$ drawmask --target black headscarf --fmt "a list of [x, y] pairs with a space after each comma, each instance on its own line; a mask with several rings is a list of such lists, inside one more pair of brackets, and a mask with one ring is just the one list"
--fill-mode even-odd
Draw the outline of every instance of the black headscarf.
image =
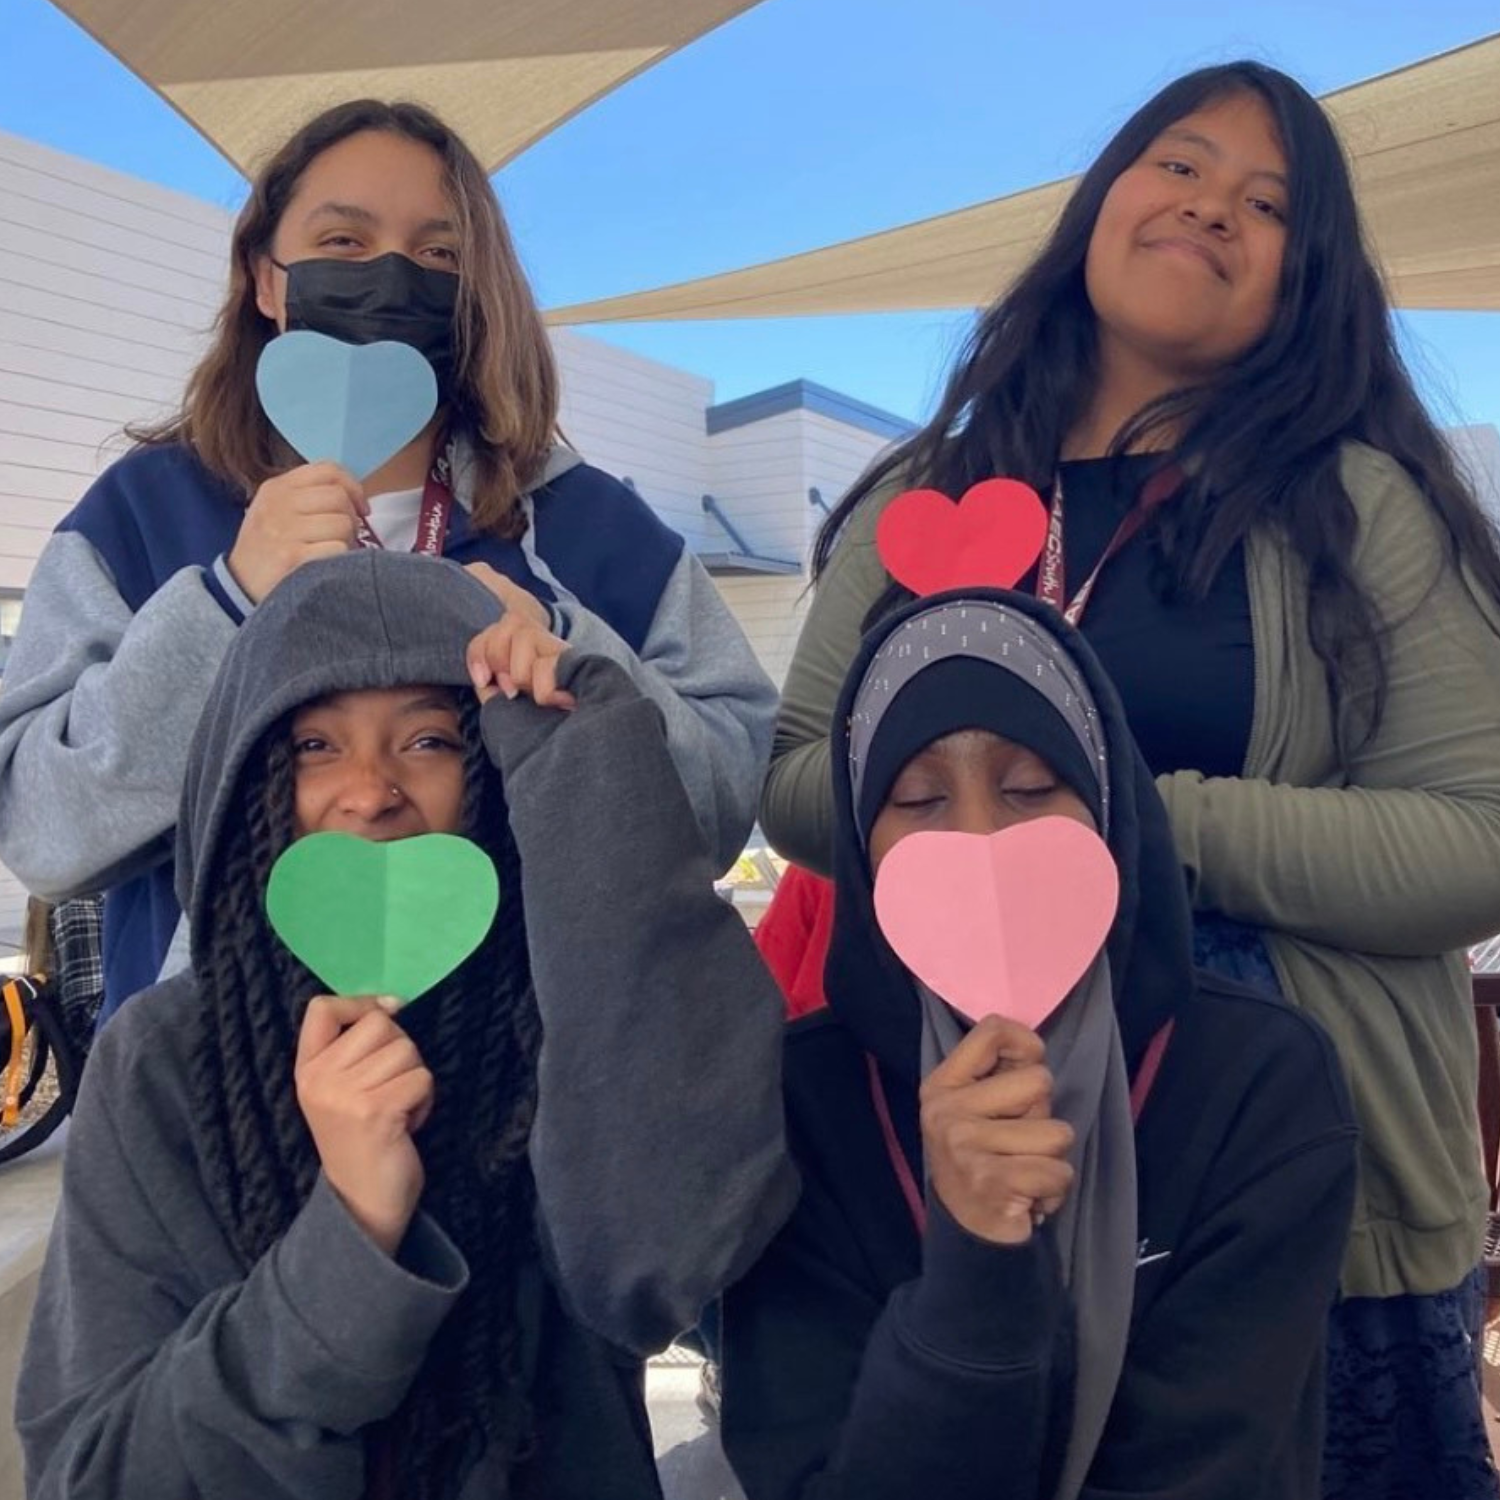
[[986, 601], [1026, 617], [1055, 643], [1083, 678], [1096, 705], [1108, 754], [1108, 844], [1120, 874], [1121, 903], [1106, 945], [1125, 1060], [1133, 1076], [1151, 1039], [1192, 993], [1191, 918], [1184, 879], [1162, 801], [1126, 723], [1114, 688], [1081, 635], [1035, 598], [1014, 592], [968, 590], [916, 599], [878, 622], [868, 631], [842, 688], [832, 734], [832, 771], [835, 801], [835, 915], [824, 983], [830, 1008], [876, 1059], [893, 1087], [892, 1103], [904, 1144], [915, 1153], [915, 1088], [920, 1076], [920, 1014], [912, 979], [880, 932], [873, 907], [873, 882], [863, 836], [902, 765], [933, 740], [966, 727], [992, 730], [1040, 754], [1101, 819], [1098, 786], [1073, 736], [1047, 701], [1016, 678], [981, 660], [952, 655], [918, 672], [899, 692], [882, 721], [865, 768], [860, 809], [856, 812], [850, 762], [850, 714], [872, 660], [889, 636], [910, 619], [946, 604]]

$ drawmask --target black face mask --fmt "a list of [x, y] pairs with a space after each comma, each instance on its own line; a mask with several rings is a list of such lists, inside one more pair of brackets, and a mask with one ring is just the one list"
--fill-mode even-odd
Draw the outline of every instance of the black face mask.
[[396, 251], [365, 261], [313, 258], [284, 265], [272, 257], [272, 264], [287, 272], [286, 329], [315, 331], [347, 343], [364, 344], [386, 340], [402, 342], [418, 350], [434, 368], [440, 400], [449, 396], [456, 366], [454, 321], [458, 289], [458, 275], [422, 266]]

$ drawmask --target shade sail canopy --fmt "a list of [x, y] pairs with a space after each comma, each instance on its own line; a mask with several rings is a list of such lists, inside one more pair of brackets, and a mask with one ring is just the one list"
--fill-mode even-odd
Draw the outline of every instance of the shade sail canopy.
[[[1500, 310], [1500, 40], [1498, 35], [1332, 94], [1325, 99], [1354, 164], [1362, 211], [1397, 305], [1409, 308]], [[1035, 255], [1076, 181], [1070, 178], [917, 223], [761, 265], [653, 290], [564, 307], [547, 314], [556, 323], [735, 318], [970, 308], [990, 303]]]
[[319, 109], [356, 97], [416, 99], [437, 109], [492, 171], [606, 92], [755, 3], [751, 0], [382, 0], [218, 0], [190, 6], [179, 0], [56, 0], [62, 10], [169, 102], [236, 166], [245, 172]]

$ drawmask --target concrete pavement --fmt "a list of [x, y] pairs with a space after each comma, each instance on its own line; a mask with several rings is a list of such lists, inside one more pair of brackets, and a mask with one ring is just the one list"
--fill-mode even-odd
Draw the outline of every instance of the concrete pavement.
[[697, 1405], [701, 1369], [696, 1359], [674, 1349], [664, 1360], [653, 1361], [648, 1368], [646, 1386], [648, 1406], [665, 1500], [743, 1500], [743, 1495], [724, 1458], [715, 1427], [707, 1427]]

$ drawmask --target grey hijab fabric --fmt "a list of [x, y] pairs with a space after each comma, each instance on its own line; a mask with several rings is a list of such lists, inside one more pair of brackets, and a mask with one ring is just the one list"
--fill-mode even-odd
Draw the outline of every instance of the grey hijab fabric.
[[[1056, 1500], [1077, 1500], [1102, 1436], [1123, 1365], [1132, 1309], [1137, 1235], [1136, 1174], [1129, 1083], [1114, 1012], [1108, 962], [1102, 954], [1067, 1000], [1041, 1029], [1054, 1079], [1053, 1114], [1068, 1121], [1077, 1134], [1071, 1159], [1077, 1177], [1061, 1210], [1042, 1232], [1052, 1235], [1075, 1314], [1077, 1360], [1072, 1421]], [[965, 1032], [955, 1012], [925, 986], [918, 986], [922, 1008], [922, 1070], [924, 1078], [957, 1044]]]
[[[1104, 1431], [1123, 1365], [1132, 1311], [1137, 1234], [1137, 1183], [1129, 1080], [1118, 1028], [1108, 959], [1101, 953], [1078, 985], [1041, 1028], [1055, 1082], [1053, 1110], [1075, 1130], [1073, 1188], [1060, 1211], [1041, 1232], [1052, 1236], [1076, 1318], [1077, 1359], [1072, 1421], [1055, 1500], [1077, 1500]], [[855, 699], [850, 722], [850, 765], [856, 789], [881, 718], [901, 687], [932, 662], [963, 654], [1001, 666], [1044, 695], [1073, 730], [1097, 771], [1101, 801], [1108, 819], [1108, 764], [1100, 718], [1084, 679], [1056, 640], [1027, 615], [986, 600], [942, 604], [915, 616], [895, 630], [872, 661]], [[924, 1078], [962, 1039], [965, 1025], [952, 1009], [927, 987], [917, 984], [922, 1014], [920, 1067]]]

